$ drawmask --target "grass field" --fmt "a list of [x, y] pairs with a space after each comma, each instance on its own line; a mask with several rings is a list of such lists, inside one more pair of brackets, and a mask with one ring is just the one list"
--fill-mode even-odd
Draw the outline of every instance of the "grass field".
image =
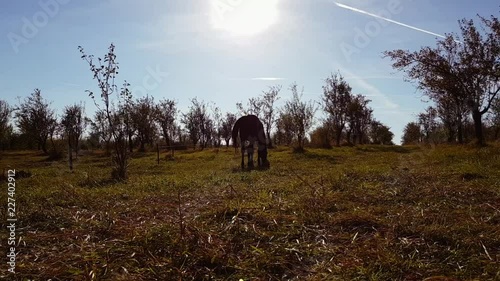
[[[492, 146], [481, 149], [455, 146], [423, 147], [404, 147], [362, 146], [327, 150], [310, 149], [304, 154], [293, 153], [288, 147], [270, 150], [271, 169], [263, 171], [241, 171], [234, 150], [177, 152], [174, 160], [163, 159], [157, 166], [155, 153], [134, 154], [130, 164], [130, 177], [127, 183], [110, 182], [111, 165], [110, 158], [104, 154], [87, 152], [77, 160], [74, 171], [70, 172], [65, 161], [47, 162], [45, 156], [31, 152], [4, 152], [0, 161], [0, 169], [17, 169], [15, 198], [18, 220], [16, 226], [16, 276], [6, 273], [6, 258], [3, 253], [1, 277], [24, 280], [241, 280], [421, 280], [433, 276], [444, 276], [460, 280], [500, 280], [500, 148]], [[7, 182], [2, 178], [1, 209], [1, 244], [3, 249], [9, 235], [6, 230]]]

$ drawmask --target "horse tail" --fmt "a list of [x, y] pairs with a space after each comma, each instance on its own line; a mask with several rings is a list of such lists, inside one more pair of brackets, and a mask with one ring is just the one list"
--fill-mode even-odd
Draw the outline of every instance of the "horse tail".
[[240, 128], [241, 124], [241, 120], [239, 118], [234, 125], [233, 127], [232, 134], [233, 145], [234, 147], [238, 147], [238, 143], [237, 141], [238, 135]]

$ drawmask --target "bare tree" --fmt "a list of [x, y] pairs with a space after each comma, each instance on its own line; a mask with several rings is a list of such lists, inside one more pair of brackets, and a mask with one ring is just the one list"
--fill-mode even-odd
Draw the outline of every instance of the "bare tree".
[[327, 123], [326, 119], [321, 126], [316, 127], [310, 135], [311, 141], [310, 145], [313, 147], [320, 148], [331, 148], [331, 131], [329, 127], [330, 127]]
[[104, 146], [107, 152], [110, 153], [109, 152], [112, 136], [109, 123], [106, 119], [106, 117], [104, 111], [99, 111], [99, 110], [95, 112], [94, 119], [90, 121], [90, 129], [91, 133], [90, 134], [97, 137], [98, 139], [99, 144], [104, 142]]
[[59, 159], [63, 157], [63, 148], [58, 147], [55, 140], [58, 139], [62, 139], [63, 134], [63, 130], [61, 125], [56, 118], [55, 121], [49, 128], [49, 132], [48, 139], [50, 140], [51, 148], [49, 151], [49, 159], [55, 159], [53, 160]]
[[253, 98], [249, 98], [246, 108], [241, 102], [235, 104], [238, 110], [239, 110], [240, 114], [245, 115], [255, 115], [260, 118], [259, 119], [263, 116], [261, 116], [263, 109], [264, 104], [262, 99], [258, 97], [251, 97]]
[[135, 104], [130, 97], [126, 103], [121, 102], [118, 109], [119, 114], [123, 120], [128, 147], [129, 153], [133, 153], [134, 144], [133, 140], [137, 133], [137, 127], [134, 123], [134, 109]]
[[263, 95], [261, 99], [262, 117], [262, 121], [265, 127], [267, 138], [269, 141], [268, 147], [271, 148], [273, 147], [271, 136], [271, 132], [275, 123], [276, 119], [276, 114], [275, 103], [279, 98], [278, 96], [283, 86], [279, 85], [277, 86], [271, 86], [267, 91], [263, 91]]
[[89, 64], [94, 79], [96, 79], [99, 87], [101, 100], [103, 104], [99, 105], [96, 100], [93, 92], [87, 91], [94, 102], [98, 111], [102, 111], [112, 137], [114, 150], [112, 159], [115, 167], [112, 172], [112, 177], [118, 180], [125, 180], [127, 177], [127, 172], [129, 157], [129, 153], [127, 149], [128, 140], [127, 139], [127, 132], [126, 115], [123, 110], [118, 110], [121, 108], [129, 108], [126, 106], [117, 107], [113, 105], [112, 98], [115, 93], [116, 99], [121, 105], [130, 103], [131, 99], [131, 94], [128, 88], [130, 86], [126, 81], [119, 92], [115, 80], [119, 67], [116, 60], [115, 47], [112, 43], [108, 49], [108, 53], [104, 55], [104, 59], [98, 58], [97, 65], [94, 61], [94, 56], [86, 54], [81, 46], [77, 47], [82, 55], [81, 58]]
[[57, 122], [54, 111], [49, 107], [49, 103], [42, 98], [40, 89], [35, 89], [34, 92], [21, 103], [15, 113], [17, 121], [17, 125], [22, 134], [24, 134], [32, 138], [38, 146], [44, 153], [48, 153], [47, 146], [47, 141], [50, 135], [54, 132]]
[[212, 137], [213, 143], [215, 147], [220, 147], [222, 139], [223, 123], [223, 119], [222, 114], [220, 108], [219, 108], [213, 104], [212, 107], [212, 118], [213, 128]]
[[222, 122], [221, 135], [225, 142], [226, 143], [226, 147], [229, 147], [229, 141], [231, 140], [232, 136], [232, 129], [237, 120], [236, 115], [228, 112]]
[[324, 110], [328, 115], [329, 123], [333, 126], [333, 130], [335, 134], [335, 140], [336, 146], [340, 146], [341, 137], [347, 123], [349, 107], [352, 100], [351, 88], [349, 85], [340, 74], [333, 74], [325, 80], [326, 84], [323, 88], [323, 106]]
[[161, 133], [167, 144], [169, 146], [173, 145], [174, 136], [177, 134], [177, 130], [176, 117], [178, 112], [175, 100], [164, 99], [159, 102], [156, 106], [156, 112], [155, 117], [158, 124], [161, 130]]
[[237, 110], [239, 111], [240, 115], [243, 115], [244, 116], [249, 114], [247, 109], [244, 108], [243, 103], [239, 102], [237, 102], [236, 105]]
[[447, 142], [450, 143], [456, 141], [457, 137], [459, 143], [463, 143], [463, 124], [467, 117], [470, 113], [463, 100], [456, 95], [451, 94], [446, 92], [444, 92], [439, 95], [435, 95], [434, 99], [436, 108], [436, 113], [439, 118], [442, 121], [443, 125], [447, 132]]
[[4, 150], [5, 146], [4, 145], [7, 140], [8, 137], [12, 134], [13, 130], [12, 126], [10, 123], [11, 115], [13, 110], [7, 102], [3, 100], [0, 100], [0, 144]]
[[86, 120], [84, 114], [84, 106], [81, 104], [73, 104], [75, 105], [65, 107], [63, 116], [61, 122], [61, 124], [68, 146], [69, 165], [71, 171], [73, 168], [73, 151], [77, 152], [76, 153], [76, 157], [78, 157], [79, 145], [81, 138], [86, 126]]
[[347, 142], [354, 144], [358, 143], [363, 144], [365, 136], [372, 118], [372, 113], [373, 111], [368, 105], [371, 101], [367, 99], [362, 95], [353, 96], [347, 108], [347, 118], [346, 120], [348, 125], [347, 138]]
[[208, 147], [213, 140], [214, 133], [215, 129], [214, 122], [207, 113], [199, 116], [201, 120], [201, 125], [200, 129], [201, 137], [200, 145], [202, 150]]
[[156, 130], [157, 130], [155, 123], [157, 109], [153, 97], [148, 96], [136, 99], [132, 104], [130, 113], [131, 115], [132, 125], [137, 136], [140, 146], [139, 151], [145, 151], [145, 147], [147, 144], [151, 146], [157, 134]]
[[191, 110], [186, 113], [182, 115], [182, 117], [181, 121], [184, 125], [189, 137], [189, 140], [195, 149], [200, 139], [200, 126], [199, 121], [196, 117], [196, 113]]
[[204, 149], [212, 139], [213, 128], [213, 124], [208, 113], [207, 109], [207, 105], [202, 101], [200, 102], [195, 98], [191, 100], [192, 104], [189, 109], [187, 113], [183, 114], [181, 122], [184, 124], [187, 131], [190, 139], [195, 148], [199, 141], [201, 149]]
[[428, 107], [424, 113], [420, 113], [418, 116], [418, 123], [421, 127], [421, 130], [423, 134], [424, 138], [426, 142], [430, 142], [430, 141], [434, 142], [434, 138], [433, 137], [436, 133], [437, 127], [438, 129], [437, 114], [437, 110], [433, 107]]
[[491, 125], [493, 132], [493, 138], [494, 140], [498, 140], [500, 137], [500, 98], [496, 98], [498, 99], [493, 103], [492, 108], [491, 121]]
[[276, 123], [276, 129], [275, 138], [274, 142], [280, 145], [284, 145], [289, 146], [292, 144], [294, 136], [293, 131], [294, 133], [294, 124], [293, 119], [290, 113], [285, 111], [283, 108], [279, 113]]
[[311, 128], [313, 124], [314, 116], [316, 109], [312, 101], [306, 102], [301, 100], [303, 89], [301, 94], [298, 93], [297, 84], [295, 83], [290, 86], [290, 90], [292, 91], [292, 99], [286, 102], [284, 108], [284, 112], [290, 116], [292, 123], [292, 132], [295, 137], [297, 141], [298, 147], [298, 151], [303, 151], [305, 139]]

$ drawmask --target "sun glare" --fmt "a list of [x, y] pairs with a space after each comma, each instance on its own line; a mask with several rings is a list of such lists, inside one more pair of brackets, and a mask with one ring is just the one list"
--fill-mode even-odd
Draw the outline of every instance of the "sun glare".
[[216, 29], [227, 31], [234, 35], [241, 36], [251, 36], [263, 32], [276, 22], [278, 17], [278, 4], [279, 0], [212, 0], [212, 11], [211, 15], [212, 21], [212, 26]]

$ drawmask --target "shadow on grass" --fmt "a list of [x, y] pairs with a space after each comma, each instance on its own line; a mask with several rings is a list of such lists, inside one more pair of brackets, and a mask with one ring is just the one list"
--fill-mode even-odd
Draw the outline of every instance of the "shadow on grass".
[[407, 154], [412, 152], [418, 150], [418, 147], [408, 147], [392, 145], [383, 146], [381, 145], [375, 145], [373, 146], [367, 146], [357, 147], [355, 148], [359, 151], [368, 152], [389, 152], [402, 153]]
[[6, 151], [0, 152], [1, 155], [5, 157], [24, 157], [31, 156], [35, 157], [46, 156], [48, 155], [46, 154], [41, 151], [30, 151], [32, 150], [26, 151], [12, 151], [8, 150]]
[[244, 169], [241, 169], [241, 167], [233, 167], [231, 171], [233, 172], [231, 173], [239, 173], [241, 172], [246, 173], [244, 172], [248, 173], [253, 171], [262, 172], [266, 171], [270, 169], [270, 166], [264, 167], [259, 167], [257, 166], [250, 168], [246, 166], [245, 167]]
[[304, 151], [306, 152], [299, 153], [295, 153], [295, 155], [299, 158], [306, 158], [312, 160], [317, 160], [329, 162], [333, 164], [337, 164], [341, 162], [342, 158], [342, 157], [329, 154], [322, 154], [312, 151]]
[[[137, 151], [139, 152], [133, 152], [130, 156], [131, 159], [139, 159], [153, 156], [153, 154], [150, 152], [143, 152]], [[162, 157], [164, 153], [160, 152], [160, 157]], [[156, 159], [156, 151], [154, 155], [155, 159]]]
[[85, 151], [80, 151], [80, 153], [79, 155], [85, 156], [89, 156], [92, 158], [108, 158], [112, 156], [112, 151], [98, 150], [83, 150]]
[[111, 178], [106, 178], [94, 179], [86, 178], [88, 179], [84, 179], [79, 182], [79, 186], [83, 188], [102, 188], [110, 186], [114, 184], [121, 183], [121, 181]]

